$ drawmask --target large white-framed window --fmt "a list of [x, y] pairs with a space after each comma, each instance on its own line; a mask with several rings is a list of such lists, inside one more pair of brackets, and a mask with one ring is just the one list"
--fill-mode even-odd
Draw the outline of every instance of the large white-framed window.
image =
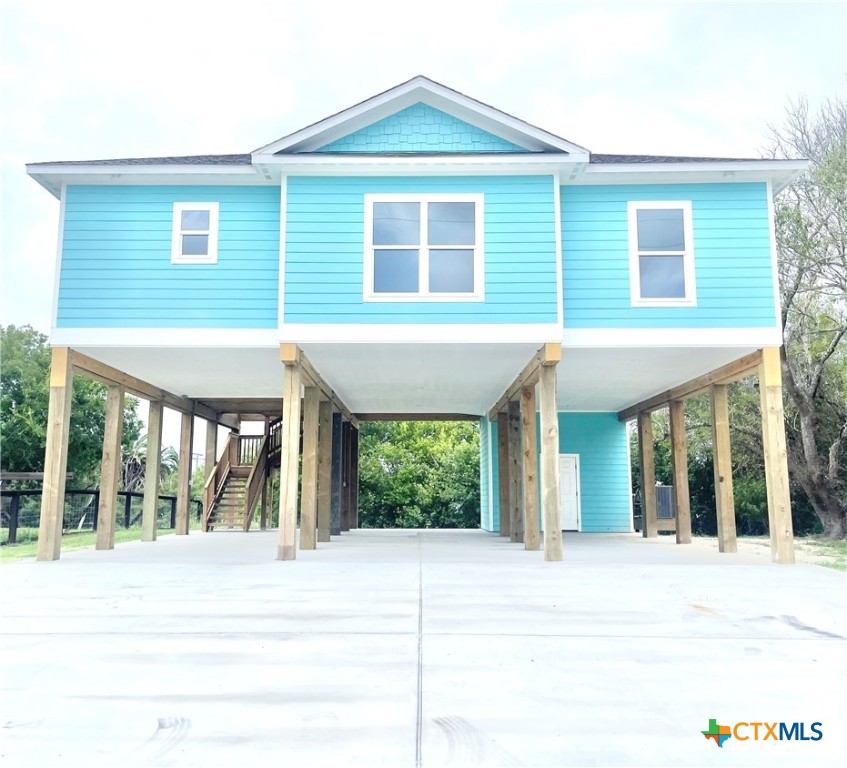
[[178, 202], [173, 204], [173, 221], [171, 262], [181, 264], [213, 264], [217, 262], [219, 204], [215, 202]]
[[484, 301], [484, 267], [483, 218], [484, 194], [365, 194], [364, 293], [364, 301]]
[[631, 306], [696, 306], [695, 271], [693, 241], [692, 208], [690, 201], [629, 201], [628, 206], [628, 224], [630, 259]]

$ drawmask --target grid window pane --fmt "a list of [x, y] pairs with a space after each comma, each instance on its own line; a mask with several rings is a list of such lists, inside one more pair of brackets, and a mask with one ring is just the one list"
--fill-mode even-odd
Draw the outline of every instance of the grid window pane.
[[681, 251], [685, 249], [685, 242], [682, 209], [637, 209], [638, 247], [639, 251]]
[[373, 203], [373, 244], [378, 245], [420, 245], [420, 203], [412, 202], [394, 203]]
[[668, 299], [685, 298], [684, 261], [682, 256], [639, 256], [641, 297], [647, 299], [655, 298]]
[[210, 212], [207, 210], [184, 210], [181, 214], [181, 227], [183, 231], [208, 231], [210, 227]]
[[182, 235], [182, 255], [188, 256], [201, 255], [208, 255], [208, 247], [209, 235]]
[[475, 245], [475, 204], [471, 202], [431, 202], [428, 207], [428, 241], [430, 245]]
[[474, 256], [472, 250], [436, 249], [430, 251], [429, 273], [430, 291], [434, 293], [472, 293], [474, 289]]
[[416, 293], [419, 289], [419, 254], [418, 250], [404, 250], [383, 249], [374, 251], [374, 293]]

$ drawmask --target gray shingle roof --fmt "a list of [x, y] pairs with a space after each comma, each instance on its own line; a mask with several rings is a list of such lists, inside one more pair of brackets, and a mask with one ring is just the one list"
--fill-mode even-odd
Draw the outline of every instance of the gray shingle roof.
[[646, 155], [612, 154], [596, 154], [592, 153], [590, 157], [590, 163], [605, 164], [666, 163], [722, 162], [758, 161], [763, 158], [728, 158], [706, 157], [672, 156]]
[[130, 158], [74, 161], [58, 161], [31, 163], [30, 166], [51, 165], [74, 165], [78, 166], [95, 165], [251, 165], [251, 154], [225, 154], [223, 155], [204, 155], [144, 158]]

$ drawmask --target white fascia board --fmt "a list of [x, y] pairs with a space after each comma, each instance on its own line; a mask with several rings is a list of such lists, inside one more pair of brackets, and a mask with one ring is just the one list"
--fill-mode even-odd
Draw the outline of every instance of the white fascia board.
[[810, 164], [805, 160], [741, 160], [731, 161], [676, 163], [624, 163], [590, 164], [576, 177], [569, 182], [576, 184], [604, 184], [661, 183], [687, 183], [763, 181], [770, 181], [775, 195], [805, 172]]
[[90, 328], [54, 327], [50, 334], [50, 345], [55, 346], [86, 347], [213, 347], [277, 347], [279, 343], [279, 332], [275, 329], [156, 328]]
[[658, 328], [644, 329], [622, 328], [596, 328], [564, 329], [562, 344], [564, 348], [572, 347], [593, 348], [652, 347], [669, 347], [680, 348], [705, 347], [758, 348], [768, 346], [782, 346], [782, 335], [780, 329], [772, 327], [749, 327], [745, 328]]
[[273, 154], [287, 150], [311, 151], [416, 103], [423, 102], [522, 146], [535, 150], [552, 149], [568, 153], [587, 154], [588, 150], [575, 144], [426, 78], [419, 76], [258, 149], [253, 154]]
[[494, 344], [513, 343], [544, 343], [562, 341], [562, 328], [557, 324], [401, 324], [380, 325], [372, 324], [332, 324], [284, 323], [280, 329], [280, 342], [307, 343], [486, 343]]

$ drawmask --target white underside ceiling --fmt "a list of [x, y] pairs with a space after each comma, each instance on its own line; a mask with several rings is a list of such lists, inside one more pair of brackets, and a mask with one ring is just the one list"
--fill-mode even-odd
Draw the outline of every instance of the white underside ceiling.
[[[302, 346], [308, 358], [354, 413], [448, 413], [483, 414], [492, 406], [537, 350], [533, 344], [314, 344]], [[641, 348], [565, 349], [558, 370], [558, 401], [560, 410], [617, 411], [750, 353], [752, 348]], [[80, 347], [79, 351], [162, 389], [192, 398], [270, 398], [282, 396], [284, 374], [277, 347], [235, 348]]]

